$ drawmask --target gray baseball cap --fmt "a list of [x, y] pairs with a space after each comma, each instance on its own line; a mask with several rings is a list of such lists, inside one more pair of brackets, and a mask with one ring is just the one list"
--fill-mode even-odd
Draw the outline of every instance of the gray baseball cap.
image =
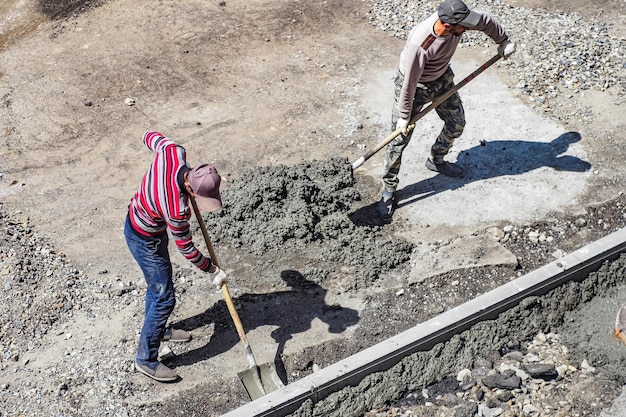
[[439, 18], [443, 23], [447, 23], [455, 25], [460, 25], [469, 28], [473, 28], [478, 25], [481, 15], [469, 9], [463, 1], [459, 0], [444, 0], [437, 8]]

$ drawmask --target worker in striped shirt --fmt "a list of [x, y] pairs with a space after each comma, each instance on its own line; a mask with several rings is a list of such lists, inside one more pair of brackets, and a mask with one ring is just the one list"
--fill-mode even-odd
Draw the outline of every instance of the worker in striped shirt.
[[143, 143], [156, 155], [130, 202], [124, 230], [125, 238], [131, 253], [141, 268], [147, 284], [144, 321], [140, 336], [135, 364], [138, 371], [158, 381], [169, 382], [179, 379], [176, 372], [160, 362], [157, 358], [161, 341], [183, 342], [191, 340], [191, 335], [184, 330], [165, 327], [175, 304], [175, 297], [171, 263], [168, 250], [168, 228], [180, 253], [201, 270], [207, 272], [214, 285], [219, 288], [227, 279], [227, 275], [214, 264], [210, 258], [202, 254], [193, 243], [189, 222], [191, 215], [189, 197], [194, 198], [199, 208], [205, 211], [217, 210], [222, 206], [219, 188], [221, 179], [215, 167], [210, 164], [201, 164], [193, 168], [187, 164], [185, 149], [158, 132], [150, 131], [143, 135]]

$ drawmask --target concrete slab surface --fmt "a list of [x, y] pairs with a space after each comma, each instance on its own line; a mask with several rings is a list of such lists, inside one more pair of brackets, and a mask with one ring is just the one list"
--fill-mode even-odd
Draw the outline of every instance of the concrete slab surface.
[[[433, 110], [418, 122], [411, 142], [404, 152], [398, 192], [398, 206], [393, 219], [406, 221], [408, 238], [414, 237], [419, 256], [412, 263], [411, 282], [418, 282], [428, 277], [459, 268], [489, 265], [508, 265], [515, 262], [511, 254], [484, 232], [488, 227], [528, 222], [544, 217], [549, 213], [573, 208], [586, 190], [594, 170], [586, 156], [584, 137], [557, 124], [523, 102], [516, 91], [509, 89], [500, 76], [503, 72], [494, 68], [507, 64], [500, 61], [467, 84], [459, 92], [464, 103], [467, 123], [463, 134], [455, 143], [447, 159], [460, 165], [467, 171], [463, 179], [449, 178], [426, 169], [424, 163], [443, 124]], [[387, 71], [377, 79], [365, 100], [384, 126], [390, 126], [390, 109], [382, 114], [380, 102], [393, 103], [393, 71]], [[469, 51], [460, 49], [453, 60], [452, 65], [458, 83], [491, 57], [490, 52], [484, 51], [484, 61], [478, 61]], [[356, 171], [380, 180], [384, 148]], [[379, 134], [380, 142], [390, 133], [382, 130]], [[432, 242], [438, 242], [437, 248], [433, 249]]]

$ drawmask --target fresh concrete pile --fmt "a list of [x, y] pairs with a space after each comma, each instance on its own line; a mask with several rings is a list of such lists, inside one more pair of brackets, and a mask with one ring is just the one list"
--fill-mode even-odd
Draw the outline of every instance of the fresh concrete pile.
[[[331, 271], [346, 266], [354, 268], [353, 288], [365, 288], [379, 278], [380, 274], [396, 267], [409, 260], [413, 245], [401, 239], [384, 237], [382, 227], [358, 222], [357, 205], [363, 205], [350, 164], [346, 159], [335, 158], [325, 161], [304, 161], [293, 166], [259, 167], [248, 169], [222, 193], [224, 205], [221, 211], [206, 216], [207, 225], [216, 236], [231, 245], [257, 255], [270, 251], [299, 252], [301, 258], [314, 258], [315, 270], [302, 271], [304, 275], [318, 283]], [[370, 217], [377, 217], [376, 213], [370, 213]]]
[[[579, 362], [569, 362], [587, 355], [599, 355], [589, 344], [576, 345], [566, 348], [560, 343], [559, 331], [568, 326], [579, 327], [590, 318], [579, 318], [573, 324], [570, 311], [582, 308], [598, 295], [605, 294], [622, 286], [626, 278], [626, 255], [622, 254], [620, 258], [604, 265], [581, 282], [570, 282], [554, 289], [544, 296], [526, 298], [517, 306], [501, 314], [497, 319], [482, 322], [425, 352], [419, 352], [409, 356], [387, 371], [371, 374], [354, 387], [347, 387], [314, 404], [308, 400], [293, 416], [325, 415], [330, 416], [388, 415], [390, 409], [397, 415], [440, 415], [473, 416], [480, 412], [482, 416], [566, 415], [583, 410], [600, 411], [619, 393], [626, 370], [626, 349], [613, 348], [610, 360], [594, 369], [585, 358]], [[454, 402], [448, 397], [431, 399], [430, 391], [442, 391], [442, 380], [447, 394], [453, 393]], [[540, 414], [549, 403], [550, 414]], [[548, 339], [544, 331], [552, 333]], [[378, 410], [386, 410], [381, 415]]]

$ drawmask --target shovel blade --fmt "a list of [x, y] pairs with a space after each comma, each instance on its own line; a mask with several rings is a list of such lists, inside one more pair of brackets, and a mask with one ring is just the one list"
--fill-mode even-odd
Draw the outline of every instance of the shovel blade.
[[252, 401], [285, 386], [278, 375], [273, 364], [263, 364], [248, 369], [237, 374], [238, 375]]

